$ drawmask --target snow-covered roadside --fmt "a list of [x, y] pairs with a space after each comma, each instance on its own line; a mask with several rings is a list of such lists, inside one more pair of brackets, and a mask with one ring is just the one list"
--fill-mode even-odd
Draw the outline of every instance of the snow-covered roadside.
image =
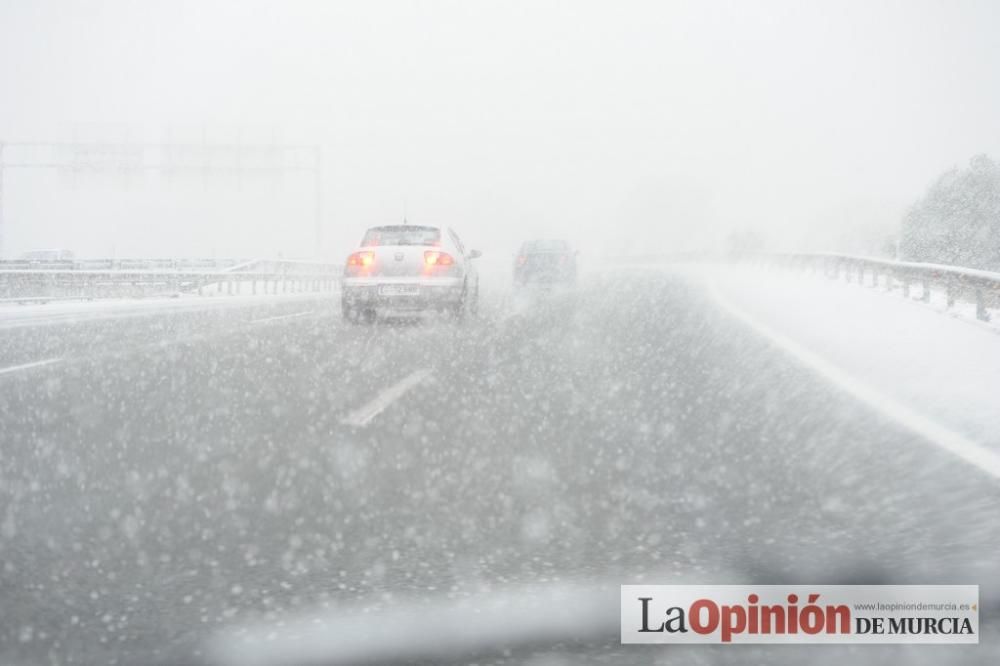
[[89, 301], [54, 301], [46, 303], [24, 304], [11, 303], [0, 305], [0, 329], [27, 325], [31, 326], [89, 320], [122, 318], [166, 312], [186, 312], [235, 308], [243, 308], [276, 303], [322, 299], [331, 299], [337, 293], [325, 292], [311, 292], [249, 295], [245, 291], [244, 295], [222, 296], [201, 296], [185, 295], [174, 298], [165, 297], [132, 299], [108, 299]]
[[797, 272], [739, 267], [693, 267], [681, 269], [705, 281], [719, 303], [757, 328], [757, 333], [772, 332], [772, 343], [783, 340], [833, 368], [858, 386], [908, 409], [944, 429], [995, 452], [1000, 452], [1000, 335], [994, 327], [959, 317], [898, 295]]

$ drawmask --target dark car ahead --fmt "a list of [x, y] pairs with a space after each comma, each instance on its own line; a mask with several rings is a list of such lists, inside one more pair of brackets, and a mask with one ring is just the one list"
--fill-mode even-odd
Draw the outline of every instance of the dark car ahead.
[[515, 258], [513, 274], [515, 287], [570, 285], [575, 283], [577, 275], [577, 252], [567, 240], [532, 240], [524, 243]]

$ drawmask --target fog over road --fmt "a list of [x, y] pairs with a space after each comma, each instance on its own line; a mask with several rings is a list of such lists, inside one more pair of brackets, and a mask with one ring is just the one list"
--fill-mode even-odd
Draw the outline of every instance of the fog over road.
[[[1000, 487], [988, 475], [911, 434], [827, 383], [713, 304], [699, 282], [670, 271], [587, 276], [576, 291], [516, 303], [506, 293], [486, 296], [479, 316], [463, 322], [346, 324], [334, 298], [300, 299], [200, 311], [145, 312], [125, 317], [0, 328], [0, 392], [0, 662], [7, 664], [76, 663], [197, 663], [205, 636], [228, 623], [336, 602], [474, 593], [477, 589], [563, 580], [635, 582], [670, 573], [681, 583], [795, 582], [981, 583], [985, 600], [998, 578]], [[670, 661], [793, 661], [892, 660], [940, 662], [941, 652], [900, 648], [712, 649], [670, 652], [608, 643], [573, 655], [566, 663]], [[941, 648], [969, 663], [994, 663], [998, 651], [986, 611], [982, 646]]]

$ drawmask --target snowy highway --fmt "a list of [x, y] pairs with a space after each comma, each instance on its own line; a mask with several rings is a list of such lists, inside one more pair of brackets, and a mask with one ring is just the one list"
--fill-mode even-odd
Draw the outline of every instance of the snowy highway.
[[1000, 52], [998, 1], [671, 0], [667, 1], [252, 0], [0, 1], [0, 666], [993, 666], [1000, 663]]
[[[239, 307], [153, 310], [112, 317], [0, 323], [0, 578], [2, 663], [199, 663], [206, 633], [251, 618], [279, 619], [284, 612], [371, 600], [463, 596], [484, 589], [567, 580], [632, 582], [674, 574], [679, 581], [712, 582], [733, 575], [755, 582], [980, 583], [985, 603], [998, 579], [1000, 488], [996, 477], [920, 437], [811, 370], [714, 302], [703, 283], [688, 274], [638, 270], [628, 278], [593, 275], [574, 292], [514, 302], [503, 289], [485, 295], [480, 315], [462, 323], [381, 322], [370, 326], [345, 324], [331, 297], [244, 302]], [[646, 663], [651, 653], [611, 637], [550, 663]], [[986, 621], [983, 645], [948, 649], [969, 663], [995, 663], [997, 648]], [[745, 660], [749, 651], [699, 651], [701, 663]], [[808, 652], [811, 662], [842, 661], [845, 648]], [[803, 652], [766, 652], [768, 661], [800, 662]], [[850, 658], [876, 661], [890, 648], [866, 648]], [[934, 650], [906, 653], [909, 662], [934, 662]]]

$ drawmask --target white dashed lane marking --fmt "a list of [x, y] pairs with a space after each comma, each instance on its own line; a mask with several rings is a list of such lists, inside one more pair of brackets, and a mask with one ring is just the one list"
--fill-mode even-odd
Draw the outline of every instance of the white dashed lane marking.
[[393, 403], [430, 376], [432, 372], [430, 368], [423, 368], [412, 373], [393, 385], [385, 389], [369, 402], [354, 410], [341, 419], [341, 423], [355, 427], [363, 427], [367, 425], [377, 416]]
[[4, 368], [0, 368], [0, 374], [6, 374], [21, 371], [53, 364], [58, 363], [63, 360], [60, 357], [17, 365], [11, 366]]
[[313, 313], [315, 311], [311, 310], [291, 314], [274, 316], [251, 320], [251, 323], [261, 323], [295, 318], [305, 316]]

